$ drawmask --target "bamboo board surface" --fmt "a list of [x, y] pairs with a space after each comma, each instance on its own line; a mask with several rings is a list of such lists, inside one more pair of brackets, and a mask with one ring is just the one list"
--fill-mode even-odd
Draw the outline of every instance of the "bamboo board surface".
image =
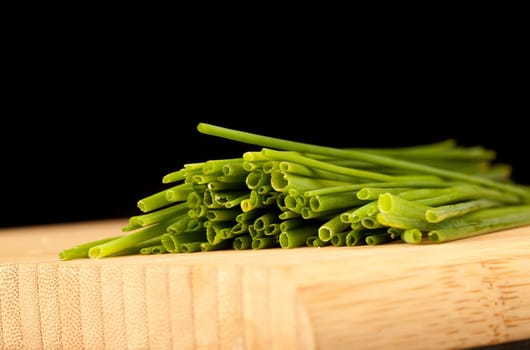
[[460, 349], [530, 338], [530, 226], [437, 245], [390, 244], [378, 246], [278, 249], [119, 257], [91, 260], [60, 261], [56, 255], [63, 249], [92, 240], [116, 235], [127, 219], [0, 229], [0, 349], [324, 349]]

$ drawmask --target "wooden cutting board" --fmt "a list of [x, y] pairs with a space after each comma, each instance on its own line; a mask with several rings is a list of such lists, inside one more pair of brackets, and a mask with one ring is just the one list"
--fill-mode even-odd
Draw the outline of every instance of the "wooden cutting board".
[[60, 261], [57, 255], [62, 249], [92, 240], [116, 235], [128, 221], [124, 219], [5, 229], [0, 230], [0, 349], [354, 349], [458, 349], [530, 338], [530, 226], [437, 245], [390, 244], [379, 246], [279, 249], [119, 257], [91, 260]]

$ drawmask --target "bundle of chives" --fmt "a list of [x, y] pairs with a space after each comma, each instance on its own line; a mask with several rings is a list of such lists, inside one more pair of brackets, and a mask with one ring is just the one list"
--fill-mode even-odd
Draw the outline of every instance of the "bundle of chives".
[[60, 259], [95, 258], [136, 254], [155, 254], [204, 252], [222, 249], [253, 249], [371, 245], [399, 242], [416, 244], [427, 242], [437, 243], [466, 238], [500, 230], [530, 224], [530, 188], [510, 181], [510, 165], [493, 163], [495, 152], [481, 147], [461, 147], [453, 140], [393, 149], [334, 148], [286, 140], [200, 123], [197, 129], [202, 133], [262, 147], [258, 150], [246, 151], [238, 158], [216, 159], [188, 164], [162, 177], [162, 184], [172, 184], [169, 188], [141, 199], [136, 203], [142, 214], [130, 217], [128, 225], [122, 228], [122, 234], [107, 239], [89, 242], [59, 252]]

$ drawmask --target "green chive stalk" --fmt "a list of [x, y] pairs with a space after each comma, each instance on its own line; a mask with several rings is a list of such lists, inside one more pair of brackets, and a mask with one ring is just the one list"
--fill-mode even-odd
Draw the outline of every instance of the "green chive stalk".
[[408, 218], [425, 219], [426, 212], [430, 207], [415, 201], [411, 201], [400, 197], [399, 195], [395, 195], [390, 193], [384, 193], [379, 196], [378, 203], [378, 208], [380, 213], [388, 214], [396, 216], [403, 216]]
[[318, 248], [323, 247], [330, 245], [331, 245], [331, 243], [328, 239], [328, 241], [321, 240], [320, 238], [316, 237], [315, 236], [310, 245], [306, 240], [306, 245], [316, 247]]
[[286, 211], [282, 211], [278, 216], [281, 220], [285, 220], [299, 218], [301, 217], [301, 214], [294, 211], [288, 210]]
[[117, 237], [112, 237], [88, 242], [69, 248], [62, 250], [59, 254], [59, 258], [62, 260], [68, 260], [85, 258], [89, 258], [89, 251], [92, 247], [97, 246], [110, 242], [124, 236], [115, 236]]
[[242, 250], [251, 249], [252, 247], [252, 239], [250, 235], [242, 235], [237, 237], [233, 240], [232, 246], [234, 250]]
[[266, 213], [255, 219], [253, 226], [257, 231], [264, 231], [266, 228], [268, 226], [279, 221], [278, 217], [278, 213], [274, 211], [270, 211]]
[[275, 241], [273, 237], [256, 237], [252, 239], [251, 246], [252, 249], [264, 249], [271, 248], [275, 246]]
[[191, 183], [183, 183], [181, 184], [173, 187], [169, 189], [165, 192], [166, 200], [171, 203], [174, 202], [184, 201], [188, 198], [189, 193], [193, 191], [193, 184]]
[[351, 227], [349, 223], [342, 222], [341, 217], [342, 213], [335, 216], [331, 219], [321, 225], [318, 229], [318, 238], [324, 241], [329, 241], [333, 236], [337, 234], [346, 231]]
[[[401, 240], [405, 242], [405, 243], [416, 244], [421, 243], [423, 238], [423, 234], [422, 231], [416, 228], [410, 228], [412, 229], [407, 229], [403, 231], [400, 235]], [[393, 236], [390, 232], [391, 237]]]
[[331, 195], [323, 195], [311, 197], [309, 199], [309, 206], [311, 210], [316, 211], [324, 211], [338, 209], [346, 209], [350, 208], [357, 207], [365, 203], [365, 201], [361, 200], [356, 197], [354, 193], [341, 193], [343, 194]]
[[377, 233], [366, 235], [365, 238], [365, 243], [369, 245], [377, 245], [385, 243], [391, 241], [391, 235], [386, 232], [379, 232], [381, 233]]
[[201, 245], [205, 242], [198, 242], [197, 241], [193, 242], [181, 243], [179, 247], [178, 251], [184, 253], [189, 253], [201, 251]]
[[336, 247], [346, 246], [346, 237], [350, 231], [348, 230], [349, 231], [344, 231], [336, 233], [334, 233], [329, 241], [331, 244], [332, 245]]
[[233, 245], [233, 240], [229, 239], [221, 241], [215, 244], [211, 244], [210, 242], [203, 242], [200, 244], [200, 248], [202, 252], [205, 252], [219, 250], [224, 250], [232, 247]]
[[347, 233], [345, 240], [346, 245], [349, 246], [354, 246], [361, 245], [365, 244], [364, 237], [364, 230], [360, 229], [353, 229]]
[[453, 182], [443, 181], [439, 179], [435, 180], [402, 180], [398, 181], [382, 182], [363, 182], [355, 184], [350, 184], [342, 186], [329, 187], [312, 190], [304, 192], [306, 196], [312, 196], [328, 194], [333, 194], [343, 192], [357, 192], [365, 188], [400, 188], [404, 187], [409, 188], [422, 188], [445, 187], [450, 186]]
[[511, 206], [485, 209], [462, 216], [446, 220], [440, 223], [438, 228], [434, 228], [428, 232], [429, 239], [433, 242], [440, 243], [472, 237], [483, 234], [522, 226], [530, 224], [530, 205], [520, 205], [518, 206]]
[[131, 217], [130, 221], [137, 223], [143, 227], [148, 226], [161, 221], [166, 220], [174, 220], [174, 218], [179, 216], [187, 212], [188, 208], [187, 203], [183, 203], [175, 204], [169, 207], [164, 208], [159, 210], [136, 216]]
[[295, 174], [282, 172], [277, 170], [271, 172], [271, 185], [274, 190], [280, 192], [288, 192], [291, 194], [302, 194], [309, 190], [325, 187], [331, 187], [335, 186], [346, 185], [347, 183], [343, 181], [308, 177], [300, 176]]
[[181, 215], [179, 219], [166, 227], [166, 232], [171, 232], [176, 234], [184, 232], [188, 230], [189, 230], [189, 224], [192, 219], [192, 218], [188, 217], [190, 216], [186, 214], [185, 215]]
[[98, 245], [92, 246], [88, 251], [89, 258], [101, 258], [119, 253], [142, 242], [164, 234], [166, 231], [166, 225], [163, 223], [159, 223], [141, 229], [131, 233]]
[[[356, 223], [361, 221], [363, 217], [370, 216], [374, 216], [378, 211], [378, 202], [377, 200], [375, 201], [369, 202], [363, 205], [352, 211], [350, 211], [349, 220], [346, 222], [352, 223]], [[347, 218], [343, 215], [340, 219], [344, 220]]]
[[304, 225], [306, 226], [299, 227], [282, 232], [279, 236], [279, 243], [282, 248], [293, 248], [302, 246], [306, 244], [306, 239], [311, 236], [316, 236], [317, 228], [311, 225]]
[[164, 190], [153, 194], [141, 199], [137, 202], [137, 206], [142, 212], [146, 213], [172, 204], [172, 201], [168, 200], [166, 196], [168, 190]]
[[243, 158], [230, 158], [228, 159], [223, 159], [209, 160], [203, 163], [202, 168], [203, 174], [208, 175], [220, 175], [224, 173], [224, 167], [229, 167], [233, 165], [241, 165], [242, 167]]
[[198, 242], [202, 242], [207, 240], [205, 230], [200, 231], [196, 231], [181, 233], [182, 234], [166, 233], [162, 234], [161, 239], [161, 243], [168, 252], [173, 253], [181, 253], [181, 246], [183, 243]]
[[157, 244], [159, 245], [155, 245], [146, 247], [140, 249], [139, 253], [143, 255], [148, 255], [163, 254], [168, 252], [164, 247], [162, 244]]
[[468, 201], [467, 201], [430, 208], [426, 210], [425, 217], [428, 222], [436, 223], [452, 217], [464, 215], [478, 210], [488, 208], [500, 206], [503, 204], [499, 202], [486, 199], [477, 199]]

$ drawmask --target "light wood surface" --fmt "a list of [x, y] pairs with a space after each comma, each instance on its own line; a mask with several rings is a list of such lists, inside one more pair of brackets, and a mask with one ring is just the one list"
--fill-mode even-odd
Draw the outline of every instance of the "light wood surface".
[[379, 246], [306, 248], [233, 251], [150, 256], [138, 256], [60, 261], [57, 256], [60, 250], [87, 241], [116, 235], [127, 219], [4, 229], [0, 230], [0, 349], [342, 349], [458, 349], [530, 338], [530, 226], [437, 245], [392, 244]]

